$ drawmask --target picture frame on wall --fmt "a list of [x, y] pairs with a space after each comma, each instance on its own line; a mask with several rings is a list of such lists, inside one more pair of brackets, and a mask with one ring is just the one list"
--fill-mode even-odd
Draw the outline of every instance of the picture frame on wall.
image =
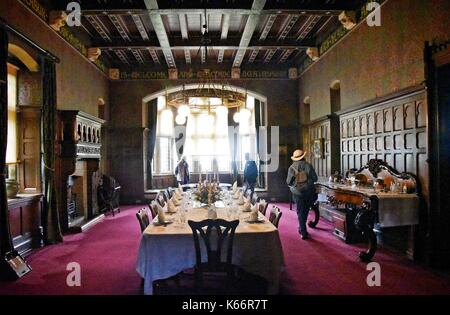
[[314, 157], [316, 158], [320, 158], [320, 159], [324, 158], [324, 138], [320, 138], [315, 140], [314, 140], [312, 149]]

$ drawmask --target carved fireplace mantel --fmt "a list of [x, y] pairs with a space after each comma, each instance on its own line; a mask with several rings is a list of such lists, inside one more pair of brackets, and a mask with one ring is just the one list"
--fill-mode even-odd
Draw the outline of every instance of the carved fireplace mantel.
[[[97, 192], [99, 177], [99, 167], [101, 159], [101, 129], [105, 121], [89, 114], [76, 110], [58, 110], [57, 155], [57, 188], [59, 192], [60, 217], [62, 229], [67, 232], [68, 230], [81, 231], [103, 216], [98, 214]], [[74, 206], [78, 209], [78, 213], [71, 213], [69, 219], [69, 209], [73, 212]]]

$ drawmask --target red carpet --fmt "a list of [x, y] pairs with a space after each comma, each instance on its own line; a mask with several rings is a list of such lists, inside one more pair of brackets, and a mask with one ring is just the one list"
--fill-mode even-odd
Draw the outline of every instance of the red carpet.
[[[450, 294], [450, 279], [433, 273], [411, 263], [404, 257], [386, 249], [380, 249], [374, 258], [381, 266], [381, 287], [367, 287], [366, 282], [367, 275], [366, 266], [358, 260], [357, 255], [362, 246], [347, 245], [331, 234], [331, 226], [325, 221], [320, 222], [317, 229], [310, 229], [311, 239], [303, 242], [298, 235], [296, 213], [289, 210], [286, 204], [280, 204], [283, 212], [279, 228], [285, 256], [286, 268], [281, 281], [281, 293], [288, 294]], [[109, 215], [105, 220], [84, 233], [66, 236], [64, 243], [47, 247], [36, 251], [26, 259], [34, 269], [31, 273], [16, 282], [8, 283], [0, 283], [0, 294], [140, 294], [140, 279], [135, 270], [136, 256], [140, 238], [140, 231], [135, 215], [138, 206], [122, 207], [122, 212], [114, 217]], [[78, 262], [81, 267], [81, 287], [68, 287], [65, 282], [69, 272], [65, 267], [71, 262]]]

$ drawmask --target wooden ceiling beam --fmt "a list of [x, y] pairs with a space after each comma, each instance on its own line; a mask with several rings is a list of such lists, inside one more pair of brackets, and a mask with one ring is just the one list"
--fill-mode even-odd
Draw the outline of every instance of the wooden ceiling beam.
[[304, 23], [300, 28], [296, 35], [297, 39], [297, 41], [305, 39], [310, 32], [313, 28], [319, 21], [321, 17], [319, 16], [310, 16]]
[[[187, 19], [185, 14], [180, 14], [178, 15], [179, 21], [181, 34], [183, 41], [187, 41], [189, 36], [188, 32]], [[191, 64], [191, 57], [190, 50], [188, 49], [184, 49], [185, 60], [186, 64]]]
[[248, 16], [247, 21], [242, 34], [238, 50], [236, 51], [233, 63], [233, 67], [240, 67], [245, 55], [247, 48], [248, 47], [260, 18], [260, 14], [264, 7], [266, 0], [253, 0], [252, 9], [258, 13], [253, 13]]
[[169, 68], [176, 68], [175, 59], [171, 50], [169, 39], [162, 20], [161, 14], [153, 12], [151, 11], [158, 9], [157, 0], [144, 0], [145, 5], [148, 10], [150, 10], [148, 13], [154, 29], [166, 60], [166, 62]]
[[[229, 28], [230, 20], [230, 15], [228, 14], [224, 14], [222, 15], [221, 28], [221, 35], [220, 40], [223, 41], [227, 40]], [[217, 62], [218, 63], [222, 63], [223, 61], [224, 53], [224, 49], [220, 49], [218, 53]]]
[[132, 17], [135, 24], [141, 36], [144, 41], [148, 41], [149, 39], [149, 37], [144, 25], [140, 16], [136, 14], [133, 14]]
[[[274, 23], [276, 19], [277, 15], [273, 14], [272, 14], [267, 17], [267, 18], [263, 29], [260, 36], [259, 41], [261, 41], [261, 42], [265, 40], [270, 32]], [[252, 50], [252, 52], [250, 54], [248, 61], [248, 63], [253, 63], [257, 56], [259, 52], [259, 50]]]
[[284, 40], [286, 38], [290, 31], [297, 21], [299, 17], [299, 15], [288, 15], [286, 19], [282, 28], [278, 35], [278, 41]]
[[[228, 45], [224, 46], [220, 45], [216, 45], [210, 46], [210, 49], [219, 50], [237, 50], [241, 49], [248, 50], [255, 50], [259, 51], [261, 50], [278, 49], [282, 49], [305, 50], [313, 45], [295, 45], [287, 44], [269, 45], [265, 44], [263, 45], [253, 45], [243, 48], [239, 46], [232, 46]], [[158, 51], [162, 51], [165, 49], [157, 45], [106, 45], [98, 45], [94, 47], [104, 50], [112, 50], [135, 49], [139, 49], [141, 50], [150, 49]], [[197, 50], [203, 46], [199, 45], [183, 45], [181, 46], [171, 46], [171, 50], [183, 50], [187, 49], [192, 50]]]
[[[207, 8], [208, 14], [248, 15], [256, 14], [259, 15], [270, 15], [274, 14], [279, 15], [291, 15], [295, 14], [306, 15], [334, 16], [338, 16], [343, 11], [353, 9], [349, 7], [342, 7], [342, 9], [275, 9], [258, 10], [252, 9], [242, 9], [232, 8], [234, 9]], [[141, 15], [152, 14], [163, 15], [186, 14], [204, 14], [204, 8], [192, 9], [172, 8], [170, 9], [130, 9], [108, 10], [104, 10], [100, 9], [96, 10], [82, 10], [82, 15], [84, 16], [111, 15], [109, 14], [118, 15], [130, 15], [134, 14]]]
[[131, 41], [130, 34], [129, 36], [129, 31], [126, 25], [123, 20], [122, 16], [114, 15], [108, 15], [109, 18], [112, 23], [122, 38], [123, 39], [127, 41]]
[[108, 42], [112, 42], [111, 37], [107, 28], [101, 21], [98, 17], [94, 16], [87, 16], [86, 19], [103, 39], [104, 40]]

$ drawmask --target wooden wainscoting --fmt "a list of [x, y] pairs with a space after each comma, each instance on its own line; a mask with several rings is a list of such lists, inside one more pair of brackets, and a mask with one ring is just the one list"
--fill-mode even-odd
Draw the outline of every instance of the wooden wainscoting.
[[341, 149], [341, 165], [343, 173], [352, 168], [358, 169], [366, 164], [371, 159], [380, 159], [385, 161], [400, 172], [410, 172], [418, 176], [423, 197], [419, 216], [420, 223], [418, 228], [406, 227], [383, 229], [378, 241], [407, 253], [410, 257], [414, 254], [414, 258], [421, 260], [424, 256], [429, 226], [429, 175], [428, 152], [428, 122], [427, 93], [423, 87], [419, 87], [407, 92], [391, 97], [387, 97], [372, 104], [340, 115]]
[[427, 137], [427, 104], [426, 91], [422, 89], [411, 94], [405, 95], [367, 107], [362, 109], [340, 115], [341, 141], [341, 165], [343, 173], [352, 168], [358, 169], [366, 164], [371, 159], [379, 159], [384, 160], [400, 172], [410, 172], [418, 176], [422, 185], [422, 193], [428, 197], [428, 171], [427, 154], [428, 150]]
[[26, 254], [34, 248], [42, 247], [42, 236], [41, 217], [43, 198], [42, 194], [24, 194], [22, 195], [18, 195], [17, 198], [11, 199], [8, 200], [8, 204], [10, 228], [14, 247], [19, 253]]

